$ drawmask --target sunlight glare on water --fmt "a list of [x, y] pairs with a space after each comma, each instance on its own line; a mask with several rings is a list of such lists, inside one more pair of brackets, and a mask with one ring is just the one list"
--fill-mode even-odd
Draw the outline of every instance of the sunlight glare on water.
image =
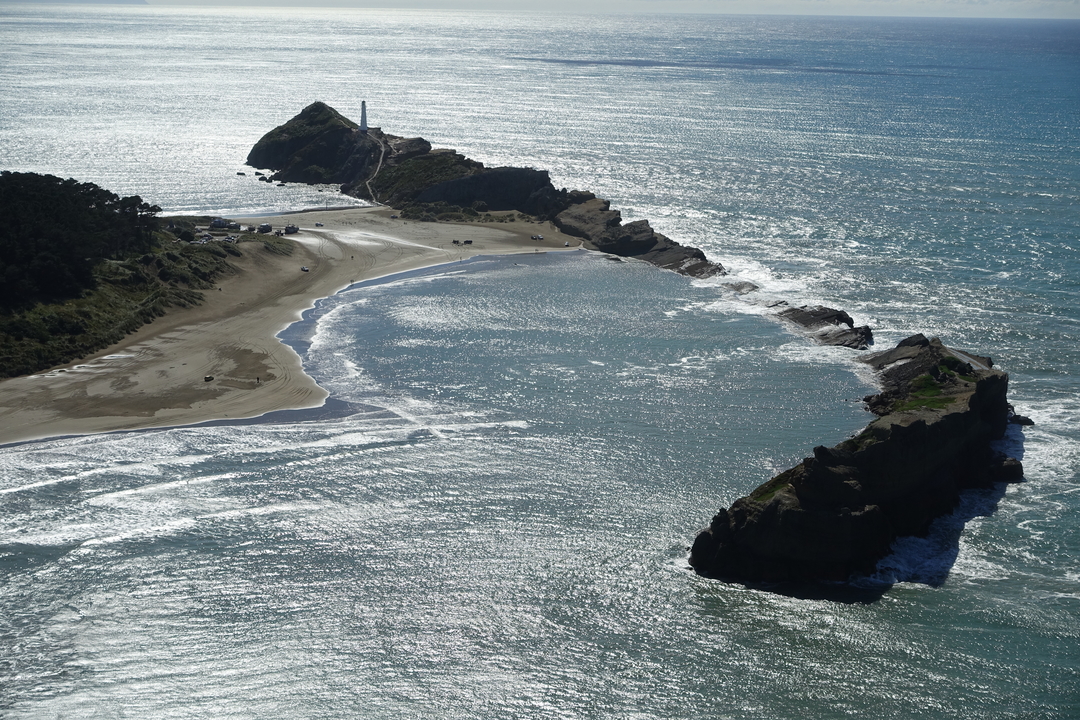
[[[710, 16], [634, 18], [369, 10], [5, 5], [0, 22], [0, 168], [71, 176], [181, 212], [241, 214], [350, 203], [333, 189], [261, 184], [243, 161], [258, 137], [319, 99], [355, 119], [366, 99], [372, 124], [399, 136], [421, 136], [485, 162], [549, 169], [555, 186], [589, 190], [730, 268], [730, 277], [705, 282], [583, 253], [487, 259], [357, 287], [330, 299], [282, 337], [306, 351], [306, 367], [345, 409], [332, 416], [53, 440], [0, 448], [0, 713], [7, 717], [697, 717], [1068, 718], [1080, 713], [1078, 467], [1078, 241], [1080, 74], [1076, 23]], [[873, 327], [881, 349], [917, 331], [992, 357], [1011, 375], [1011, 401], [1038, 424], [1005, 440], [1026, 467], [1028, 482], [971, 496], [928, 537], [900, 542], [877, 579], [899, 582], [872, 603], [796, 598], [697, 578], [686, 567], [687, 544], [713, 513], [810, 452], [857, 432], [868, 419], [859, 399], [873, 388], [849, 350], [816, 347], [769, 318], [771, 302], [841, 307]], [[738, 299], [723, 282], [752, 281], [760, 290]]]

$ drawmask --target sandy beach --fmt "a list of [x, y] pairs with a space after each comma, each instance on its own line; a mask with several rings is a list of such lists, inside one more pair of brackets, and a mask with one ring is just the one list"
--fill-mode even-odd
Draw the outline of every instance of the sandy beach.
[[320, 298], [330, 296], [353, 283], [484, 254], [528, 253], [580, 245], [578, 240], [561, 235], [552, 225], [520, 222], [477, 224], [418, 223], [391, 218], [392, 211], [382, 207], [292, 213], [268, 218], [234, 218], [242, 223], [271, 222], [276, 229], [293, 222], [302, 230], [288, 237], [296, 242], [296, 252], [287, 257], [268, 252], [258, 243], [241, 243], [243, 257], [230, 259], [237, 273], [221, 277], [200, 306], [173, 310], [112, 346], [79, 361], [51, 371], [0, 381], [0, 444], [62, 436], [193, 424], [210, 420], [254, 417], [278, 410], [320, 407], [328, 394], [303, 372], [299, 355], [275, 337]]

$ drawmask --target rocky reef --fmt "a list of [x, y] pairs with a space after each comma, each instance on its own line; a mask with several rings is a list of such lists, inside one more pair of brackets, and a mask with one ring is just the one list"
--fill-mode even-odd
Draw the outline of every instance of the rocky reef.
[[806, 331], [812, 339], [821, 344], [849, 347], [855, 349], [866, 349], [874, 342], [871, 328], [865, 325], [856, 327], [853, 320], [847, 312], [818, 305], [812, 306], [788, 307], [778, 313], [778, 316]]
[[1003, 436], [1008, 422], [1016, 421], [1006, 397], [1009, 376], [993, 368], [991, 359], [947, 348], [938, 340], [915, 335], [888, 351], [861, 357], [878, 372], [883, 392], [865, 398], [868, 408], [878, 417], [858, 435], [835, 446], [814, 448], [813, 455], [718, 512], [691, 548], [690, 564], [701, 575], [745, 582], [845, 581], [855, 574], [870, 574], [898, 537], [925, 534], [931, 522], [956, 507], [960, 490], [1022, 479], [1022, 464], [995, 451], [990, 444]]

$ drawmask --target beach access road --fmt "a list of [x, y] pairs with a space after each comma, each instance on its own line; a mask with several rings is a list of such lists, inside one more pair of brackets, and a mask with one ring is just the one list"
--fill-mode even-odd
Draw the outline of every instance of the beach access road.
[[579, 245], [577, 239], [565, 237], [547, 223], [512, 222], [479, 224], [425, 223], [394, 219], [387, 208], [357, 208], [285, 214], [271, 218], [234, 218], [243, 224], [270, 222], [276, 227], [294, 223], [302, 230], [288, 237], [297, 243], [292, 256], [274, 254], [255, 242], [240, 245], [243, 257], [229, 259], [238, 272], [221, 278], [199, 306], [172, 310], [112, 346], [79, 361], [41, 373], [0, 381], [0, 444], [68, 435], [186, 425], [212, 420], [256, 417], [277, 410], [319, 407], [328, 394], [303, 372], [299, 355], [275, 336], [319, 300], [358, 282], [423, 267], [462, 260], [478, 254], [530, 253]]

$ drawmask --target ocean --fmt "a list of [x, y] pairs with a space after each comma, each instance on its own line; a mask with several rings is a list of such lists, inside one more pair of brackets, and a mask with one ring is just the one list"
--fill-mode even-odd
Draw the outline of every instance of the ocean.
[[[355, 120], [366, 99], [370, 125], [456, 149], [487, 164], [546, 168], [559, 188], [587, 189], [729, 268], [731, 276], [704, 281], [584, 252], [491, 257], [361, 284], [328, 299], [282, 334], [333, 398], [325, 411], [286, 413], [248, 422], [58, 439], [0, 447], [0, 717], [335, 718], [1080, 718], [1080, 22], [1061, 21], [701, 16], [566, 16], [424, 11], [9, 5], [0, 8], [0, 169], [52, 173], [143, 197], [169, 213], [244, 214], [357, 204], [331, 188], [260, 184], [242, 162], [258, 137], [320, 99]], [[775, 300], [841, 307], [874, 329], [879, 350], [917, 331], [993, 359], [1011, 377], [1011, 402], [1036, 425], [1011, 429], [1002, 445], [1025, 463], [1026, 481], [971, 494], [925, 538], [905, 538], [872, 576], [820, 595], [798, 597], [700, 578], [687, 568], [687, 546], [715, 512], [811, 452], [856, 433], [871, 419], [860, 402], [875, 386], [852, 350], [816, 346], [770, 316]], [[761, 289], [740, 297], [722, 284], [743, 279]]]

